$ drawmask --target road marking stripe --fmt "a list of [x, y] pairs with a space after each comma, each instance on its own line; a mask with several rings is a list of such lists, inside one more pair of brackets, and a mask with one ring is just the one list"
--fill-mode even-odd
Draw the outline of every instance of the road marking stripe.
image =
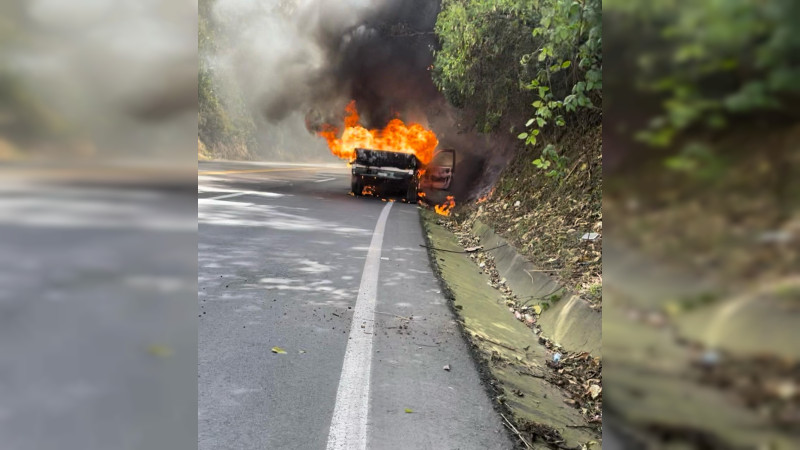
[[316, 183], [319, 183], [329, 181], [337, 179], [333, 177], [329, 178], [327, 178], [313, 181]]
[[365, 450], [367, 446], [367, 426], [369, 407], [370, 384], [375, 308], [379, 270], [384, 232], [389, 212], [393, 203], [389, 202], [383, 209], [378, 219], [367, 254], [353, 316], [333, 414], [327, 444], [327, 450]]
[[308, 168], [291, 168], [269, 169], [240, 169], [230, 170], [208, 171], [198, 171], [198, 175], [221, 175], [226, 174], [249, 173], [276, 172], [289, 171], [315, 171], [319, 168]]
[[244, 195], [250, 194], [250, 192], [246, 191], [242, 191], [244, 192], [239, 192], [230, 194], [222, 195], [214, 197], [207, 198], [207, 200], [215, 200], [229, 198]]

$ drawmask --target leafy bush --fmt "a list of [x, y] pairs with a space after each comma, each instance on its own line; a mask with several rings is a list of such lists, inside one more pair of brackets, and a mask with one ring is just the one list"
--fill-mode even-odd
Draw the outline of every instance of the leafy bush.
[[[612, 20], [607, 39], [612, 39], [615, 48], [626, 48], [625, 57], [632, 70], [619, 72], [628, 81], [626, 89], [637, 88], [640, 96], [655, 99], [659, 105], [636, 137], [654, 147], [669, 147], [681, 133], [691, 130], [723, 130], [732, 117], [761, 112], [780, 113], [789, 104], [788, 99], [800, 92], [800, 37], [795, 29], [800, 17], [800, 3], [793, 0], [713, 0], [705, 1], [683, 0], [653, 0], [646, 2], [630, 2], [622, 0], [607, 0], [604, 4], [606, 13]], [[635, 27], [637, 39], [631, 40], [628, 32]], [[676, 161], [671, 163], [674, 168], [686, 169]]]
[[537, 22], [536, 0], [444, 0], [434, 29], [442, 47], [436, 52], [433, 73], [434, 81], [450, 103], [457, 107], [468, 109], [476, 113], [476, 125], [480, 131], [488, 133], [496, 130], [504, 116], [520, 114], [530, 106], [532, 95], [524, 86], [533, 75], [532, 66], [520, 64], [520, 57], [535, 51], [535, 42], [531, 33]]
[[[484, 132], [494, 131], [504, 116], [510, 116], [510, 123], [522, 117], [528, 130], [518, 134], [518, 138], [534, 146], [542, 129], [549, 125], [566, 126], [568, 114], [583, 109], [596, 109], [602, 100], [602, 25], [600, 0], [503, 0], [497, 1], [475, 0], [444, 0], [435, 30], [443, 47], [436, 53], [434, 80], [450, 102], [458, 107], [469, 107], [477, 112], [477, 126]], [[563, 176], [565, 160], [558, 157], [553, 148], [547, 147], [535, 164], [552, 177]]]
[[531, 131], [522, 133], [518, 137], [530, 145], [535, 145], [540, 130], [549, 124], [566, 126], [566, 113], [573, 113], [582, 108], [594, 108], [602, 99], [602, 25], [600, 0], [586, 0], [582, 2], [567, 0], [544, 0], [539, 3], [538, 10], [541, 15], [538, 26], [531, 31], [538, 45], [535, 51], [522, 57], [520, 64], [534, 68], [535, 77], [525, 86], [536, 94], [536, 100], [531, 104], [535, 110], [534, 117], [527, 121], [526, 127], [531, 127]]

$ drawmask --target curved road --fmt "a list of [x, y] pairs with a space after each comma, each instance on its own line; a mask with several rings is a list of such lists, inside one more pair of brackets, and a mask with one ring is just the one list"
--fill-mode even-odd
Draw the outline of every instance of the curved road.
[[[198, 176], [199, 406], [199, 448], [204, 449], [507, 449], [513, 446], [480, 381], [479, 375], [427, 260], [417, 206], [349, 196], [349, 175], [346, 167], [244, 163], [200, 162]], [[286, 353], [271, 352], [276, 346]]]

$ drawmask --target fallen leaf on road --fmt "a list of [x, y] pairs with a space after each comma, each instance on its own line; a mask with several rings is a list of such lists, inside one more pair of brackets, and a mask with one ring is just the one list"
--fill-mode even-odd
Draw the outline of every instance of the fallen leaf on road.
[[598, 397], [602, 390], [601, 386], [595, 385], [591, 385], [588, 390], [589, 394], [590, 394], [592, 399], [594, 399]]
[[162, 345], [152, 345], [148, 347], [148, 351], [151, 355], [159, 357], [164, 358], [168, 357], [172, 355], [172, 349], [166, 346]]
[[303, 354], [307, 352], [304, 350], [299, 350], [298, 353]]
[[404, 413], [413, 413], [414, 411], [408, 408], [407, 407], [404, 411], [406, 412]]
[[272, 352], [278, 354], [286, 354], [287, 352], [283, 349], [279, 347], [276, 346], [271, 349]]
[[443, 370], [448, 371], [452, 370], [451, 369], [449, 365], [450, 364], [446, 365], [443, 368]]

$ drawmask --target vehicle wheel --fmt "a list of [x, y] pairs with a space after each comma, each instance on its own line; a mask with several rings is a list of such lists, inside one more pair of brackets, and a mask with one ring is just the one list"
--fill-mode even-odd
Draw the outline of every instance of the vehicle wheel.
[[363, 185], [362, 185], [360, 177], [356, 175], [352, 175], [351, 180], [351, 187], [352, 193], [356, 196], [361, 196], [363, 189]]
[[417, 186], [415, 182], [410, 182], [405, 197], [406, 202], [412, 204], [416, 204], [418, 200]]

